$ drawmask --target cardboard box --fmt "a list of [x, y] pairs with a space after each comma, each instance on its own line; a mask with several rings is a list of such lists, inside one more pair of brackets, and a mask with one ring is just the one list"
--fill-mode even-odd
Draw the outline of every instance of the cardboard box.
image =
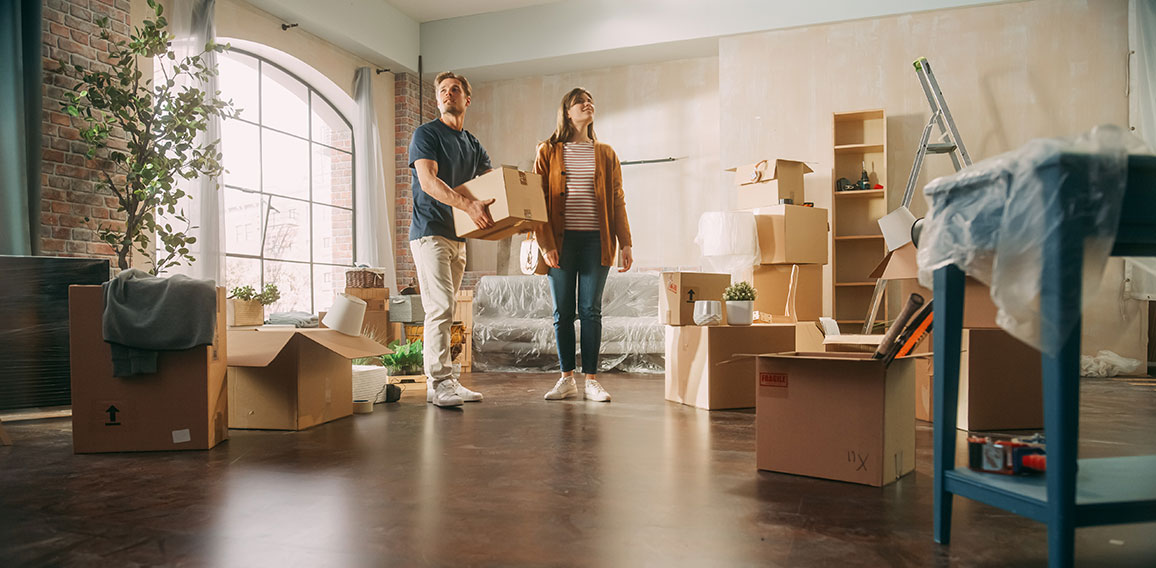
[[[917, 251], [913, 243], [907, 243], [886, 256], [872, 272], [869, 278], [881, 278], [887, 280], [913, 280], [904, 284], [905, 294], [918, 293], [926, 300], [933, 299], [932, 291], [919, 285], [917, 281], [918, 269], [916, 258]], [[964, 292], [964, 304], [963, 327], [975, 329], [999, 329], [995, 321], [997, 309], [990, 296], [989, 288], [982, 283], [969, 277], [966, 280]]]
[[250, 429], [299, 430], [352, 415], [352, 359], [389, 353], [389, 349], [367, 338], [348, 336], [331, 329], [297, 329], [293, 330], [272, 330], [230, 331], [228, 344], [229, 428]]
[[537, 224], [548, 220], [541, 176], [530, 172], [523, 172], [509, 166], [503, 166], [454, 188], [461, 194], [480, 200], [496, 199], [488, 208], [495, 225], [487, 229], [479, 229], [465, 211], [455, 208], [453, 212], [456, 231], [460, 237], [490, 240], [500, 240], [522, 231], [531, 229]]
[[[755, 310], [776, 314], [783, 314], [787, 301], [792, 265], [762, 265], [754, 268], [752, 284], [757, 291], [757, 296], [753, 306]], [[817, 321], [822, 315], [822, 265], [799, 265], [799, 274], [796, 292], [796, 318], [801, 321]]]
[[160, 352], [157, 374], [119, 378], [112, 375], [111, 349], [103, 339], [102, 322], [104, 299], [102, 286], [69, 286], [69, 314], [73, 440], [75, 453], [210, 449], [228, 438], [228, 408], [226, 388], [226, 296], [224, 288], [217, 287], [217, 316], [213, 344], [180, 351]]
[[345, 293], [361, 299], [367, 303], [366, 311], [388, 311], [389, 288], [363, 288], [345, 287]]
[[399, 295], [389, 299], [390, 321], [405, 323], [419, 323], [424, 322], [425, 315], [420, 295]]
[[756, 461], [758, 469], [878, 486], [890, 484], [915, 469], [914, 382], [914, 358], [895, 359], [889, 367], [865, 353], [791, 353], [757, 357]]
[[964, 329], [961, 340], [960, 390], [957, 409], [957, 429], [971, 430], [1038, 429], [1043, 427], [1042, 374], [1041, 355], [1039, 351], [1021, 342], [1003, 330], [981, 329]]
[[777, 205], [762, 209], [762, 214], [755, 216], [761, 256], [760, 264], [828, 264], [828, 213], [826, 209], [796, 205]]
[[[776, 159], [742, 166], [726, 170], [735, 172], [735, 183], [738, 192], [737, 209], [751, 209], [779, 205], [781, 199], [790, 199], [792, 204], [801, 205], [805, 200], [803, 176], [813, 170], [802, 161]], [[761, 170], [760, 174], [756, 176], [756, 170]]]
[[[659, 295], [660, 304], [659, 309], [661, 324], [675, 326], [694, 325], [693, 316], [695, 300], [722, 300], [723, 293], [730, 284], [730, 274], [691, 272], [665, 272], [660, 275], [662, 289]], [[778, 306], [780, 312], [783, 306]]]
[[775, 351], [794, 351], [796, 326], [792, 324], [755, 324], [750, 326], [666, 326], [665, 331], [665, 352], [666, 356], [665, 399], [708, 410], [744, 408], [755, 406], [754, 357], [737, 355]]

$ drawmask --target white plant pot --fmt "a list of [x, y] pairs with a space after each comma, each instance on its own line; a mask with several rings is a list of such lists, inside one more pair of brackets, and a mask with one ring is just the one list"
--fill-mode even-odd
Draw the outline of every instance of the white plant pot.
[[753, 320], [753, 301], [726, 301], [727, 325], [751, 325]]

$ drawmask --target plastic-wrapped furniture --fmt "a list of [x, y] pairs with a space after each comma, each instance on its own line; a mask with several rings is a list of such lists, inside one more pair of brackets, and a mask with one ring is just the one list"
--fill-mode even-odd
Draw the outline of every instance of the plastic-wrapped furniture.
[[[486, 276], [480, 279], [475, 290], [474, 306], [473, 349], [475, 371], [557, 371], [558, 366], [553, 325], [553, 306], [547, 276]], [[612, 369], [630, 372], [662, 372], [664, 368], [664, 330], [658, 319], [659, 274], [655, 273], [619, 273], [612, 271], [607, 280], [603, 295], [603, 336], [600, 372]]]
[[[935, 243], [920, 242], [921, 279], [933, 274], [936, 309], [934, 325], [934, 462], [934, 539], [943, 544], [949, 543], [953, 495], [967, 497], [1048, 524], [1049, 566], [1073, 566], [1076, 527], [1156, 521], [1156, 455], [1078, 460], [1079, 369], [1082, 278], [1086, 264], [1095, 272], [1109, 255], [1156, 256], [1156, 155], [1126, 155], [1119, 146], [1108, 152], [1098, 139], [1093, 145], [1045, 146], [1010, 154], [1010, 161], [977, 174], [964, 169], [956, 180], [935, 181], [926, 188], [931, 211], [927, 225], [943, 232]], [[1002, 304], [995, 287], [1021, 288], [1004, 292], [1038, 296], [1038, 319], [1001, 313], [1001, 326], [1038, 345], [1042, 353], [1047, 473], [1037, 477], [1014, 477], [979, 473], [955, 466], [956, 417], [965, 270], [968, 275], [989, 277], [997, 305]], [[972, 269], [985, 261], [994, 274]], [[999, 270], [1020, 270], [1015, 278], [1008, 272], [1002, 282]], [[956, 246], [966, 241], [990, 246]]]

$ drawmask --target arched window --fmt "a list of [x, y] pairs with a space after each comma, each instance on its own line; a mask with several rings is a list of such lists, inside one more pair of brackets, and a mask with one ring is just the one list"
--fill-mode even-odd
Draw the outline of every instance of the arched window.
[[241, 112], [240, 118], [223, 121], [221, 150], [226, 171], [222, 179], [226, 264], [226, 286], [277, 284], [282, 298], [266, 312], [298, 311], [312, 313], [328, 309], [335, 294], [344, 290], [344, 272], [353, 262], [355, 252], [354, 169], [355, 153], [351, 123], [315, 88], [266, 58], [235, 48], [219, 56], [219, 86], [223, 99], [230, 99]]

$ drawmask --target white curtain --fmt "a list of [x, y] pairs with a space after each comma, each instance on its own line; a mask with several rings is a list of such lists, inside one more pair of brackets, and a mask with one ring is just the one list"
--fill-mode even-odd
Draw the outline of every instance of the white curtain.
[[[225, 267], [224, 247], [223, 196], [218, 186], [219, 178], [202, 176], [192, 180], [178, 179], [179, 185], [188, 195], [182, 206], [192, 228], [185, 232], [198, 240], [188, 248], [195, 260], [192, 264], [171, 268], [167, 272], [185, 274], [195, 278], [213, 280], [219, 285], [224, 285]], [[175, 0], [172, 5], [170, 19], [175, 40], [172, 46], [178, 61], [185, 57], [200, 54], [208, 42], [215, 39], [214, 13], [216, 0]], [[216, 117], [209, 117], [206, 131], [197, 140], [198, 145], [221, 139], [221, 120]], [[212, 77], [201, 85], [185, 80], [184, 84], [210, 94], [218, 92], [218, 77]], [[216, 67], [218, 58], [216, 52], [205, 53], [202, 59], [209, 67]], [[158, 243], [157, 254], [163, 255], [163, 247]]]
[[371, 67], [361, 67], [356, 72], [354, 84], [354, 98], [358, 108], [358, 114], [354, 122], [354, 132], [356, 147], [355, 185], [356, 237], [357, 246], [355, 262], [366, 265], [385, 269], [385, 286], [396, 292], [397, 288], [393, 246], [392, 229], [389, 224], [388, 211], [389, 204], [386, 198], [385, 172], [373, 94], [373, 79], [376, 75]]

